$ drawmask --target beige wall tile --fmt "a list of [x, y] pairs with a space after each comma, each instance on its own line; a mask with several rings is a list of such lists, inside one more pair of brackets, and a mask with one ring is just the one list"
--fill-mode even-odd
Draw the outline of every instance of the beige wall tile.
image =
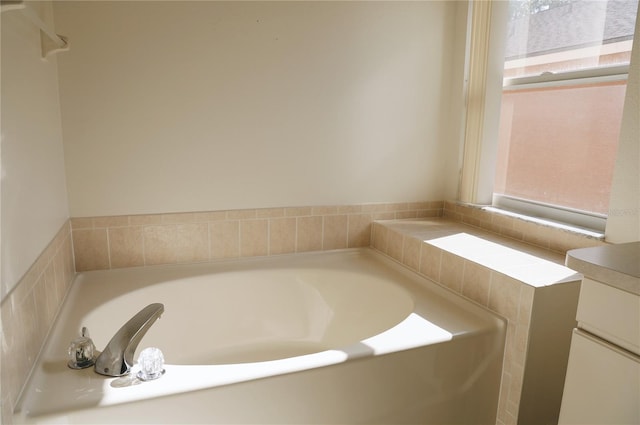
[[21, 382], [25, 380], [30, 369], [35, 362], [38, 353], [44, 341], [39, 338], [40, 332], [37, 328], [37, 313], [36, 309], [35, 298], [32, 291], [31, 296], [27, 297], [24, 302], [20, 305], [17, 317], [20, 324], [20, 329], [24, 343], [24, 353], [26, 364], [26, 369], [19, 370]]
[[210, 239], [211, 259], [235, 258], [240, 256], [240, 250], [239, 228], [240, 226], [239, 221], [235, 220], [227, 221], [212, 222], [209, 224], [210, 228]]
[[529, 328], [527, 325], [515, 324], [516, 329], [513, 347], [514, 353], [514, 359], [516, 360], [516, 364], [524, 365], [526, 358], [527, 349], [528, 345], [529, 332]]
[[256, 220], [244, 220], [240, 221], [240, 254], [242, 257], [261, 256], [268, 255], [268, 220], [264, 219], [258, 219]]
[[395, 212], [390, 211], [392, 212], [376, 212], [372, 213], [372, 219], [375, 220], [391, 220], [395, 219]]
[[175, 248], [176, 250], [176, 261], [180, 263], [201, 262], [208, 261], [210, 257], [209, 248], [209, 229], [207, 223], [192, 223], [188, 224], [181, 224], [177, 225], [177, 231]]
[[95, 217], [93, 220], [94, 224], [94, 228], [110, 227], [123, 226], [129, 226], [129, 216], [107, 216], [105, 217]]
[[205, 223], [209, 221], [210, 219], [210, 213], [208, 212], [194, 212], [192, 218], [194, 223]]
[[535, 223], [519, 219], [515, 219], [513, 223], [513, 229], [518, 232], [524, 235], [530, 235], [535, 233], [539, 225]]
[[287, 207], [289, 208], [285, 208], [285, 215], [288, 217], [311, 216], [311, 207]]
[[398, 219], [404, 219], [417, 218], [417, 211], [413, 210], [408, 210], [410, 211], [399, 211], [395, 213], [395, 218]]
[[492, 272], [489, 302], [489, 308], [494, 311], [506, 317], [511, 321], [517, 321], [519, 308], [520, 294], [522, 283], [499, 272]]
[[500, 228], [506, 230], [510, 230], [514, 229], [514, 218], [501, 214], [492, 213], [491, 217], [492, 223]]
[[73, 243], [76, 271], [82, 271], [108, 269], [110, 266], [108, 248], [107, 229], [103, 228], [99, 229], [79, 229], [73, 231]]
[[66, 241], [64, 247], [63, 254], [64, 270], [63, 268], [64, 278], [64, 284], [67, 288], [71, 285], [75, 272], [75, 259], [73, 253], [72, 241], [70, 235]]
[[47, 329], [55, 317], [58, 309], [60, 307], [61, 297], [59, 293], [60, 290], [64, 290], [58, 282], [58, 278], [56, 274], [56, 265], [57, 261], [52, 261], [43, 274], [45, 303], [46, 315], [46, 324], [45, 329]]
[[256, 217], [259, 218], [269, 218], [284, 217], [285, 213], [285, 209], [283, 208], [263, 208], [265, 209], [260, 209], [256, 210]]
[[501, 423], [505, 424], [508, 420], [507, 415], [507, 405], [509, 398], [509, 392], [511, 385], [511, 377], [510, 373], [506, 372], [503, 367], [503, 372], [501, 380], [499, 399], [498, 404], [497, 419], [497, 423]]
[[38, 341], [39, 330], [37, 329], [38, 323], [36, 306], [34, 292], [32, 291], [31, 295], [24, 300], [24, 301], [20, 306], [18, 317], [22, 327], [22, 332], [24, 333], [25, 351], [26, 349], [25, 355], [29, 367], [34, 364], [42, 341]]
[[382, 252], [386, 253], [387, 249], [389, 228], [378, 223], [373, 222], [372, 227], [372, 246]]
[[420, 268], [420, 246], [423, 242], [419, 240], [414, 238], [409, 237], [405, 237], [404, 240], [403, 254], [402, 263], [413, 270], [417, 272]]
[[524, 236], [522, 232], [518, 230], [514, 227], [515, 228], [509, 229], [502, 228], [500, 231], [501, 234], [507, 237], [521, 241], [521, 239], [522, 241]]
[[192, 223], [196, 221], [196, 217], [195, 213], [186, 212], [184, 213], [175, 213], [161, 214], [162, 224], [181, 224]]
[[434, 209], [429, 209], [427, 210], [418, 210], [416, 216], [418, 218], [422, 218], [437, 217], [442, 216], [442, 210]]
[[388, 236], [387, 248], [386, 253], [393, 258], [399, 261], [402, 261], [404, 236], [400, 233], [389, 229]]
[[138, 225], [156, 225], [161, 224], [163, 219], [162, 214], [151, 214], [147, 215], [135, 215], [129, 216], [129, 222], [131, 226]]
[[462, 222], [463, 218], [463, 214], [450, 210], [446, 210], [443, 212], [443, 216], [457, 222]]
[[301, 252], [321, 250], [322, 248], [322, 234], [323, 218], [320, 216], [311, 216], [307, 217], [297, 217], [297, 237], [296, 246], [297, 252]]
[[350, 214], [348, 217], [348, 248], [357, 247], [365, 247], [371, 244], [372, 223], [371, 214]]
[[388, 211], [398, 212], [399, 211], [404, 211], [408, 209], [408, 203], [387, 203], [386, 206], [385, 210]]
[[256, 218], [256, 210], [252, 209], [248, 209], [246, 210], [233, 210], [227, 211], [227, 219], [231, 220], [235, 219], [239, 220], [252, 219]]
[[523, 367], [519, 366], [514, 366], [512, 373], [512, 378], [510, 384], [509, 398], [509, 402], [506, 410], [515, 416], [519, 415], [518, 414], [518, 407], [522, 392], [523, 379], [524, 375], [524, 371]]
[[507, 371], [511, 374], [513, 367], [515, 363], [515, 350], [514, 352], [516, 332], [517, 328], [515, 323], [511, 321], [507, 321], [507, 329], [505, 343], [505, 347], [504, 364], [503, 369]]
[[490, 223], [485, 223], [483, 227], [483, 222], [482, 222], [478, 219], [470, 216], [464, 215], [461, 216], [461, 221], [462, 223], [481, 228], [486, 228], [486, 225]]
[[429, 202], [425, 201], [421, 202], [412, 202], [408, 203], [408, 209], [413, 210], [423, 210], [431, 208]]
[[491, 270], [487, 268], [471, 261], [465, 261], [462, 282], [462, 294], [467, 297], [485, 306], [489, 305], [488, 304], [490, 286]]
[[427, 243], [422, 243], [421, 248], [420, 273], [437, 282], [440, 282], [440, 275], [442, 252], [439, 248]]
[[347, 247], [348, 231], [348, 219], [346, 215], [332, 215], [324, 217], [323, 240], [323, 250], [338, 249], [342, 249]]
[[269, 254], [273, 255], [290, 253], [294, 253], [296, 249], [296, 218], [291, 217], [289, 218], [274, 218], [269, 221]]
[[313, 206], [310, 214], [320, 216], [337, 214], [338, 212], [338, 207], [336, 206]]
[[338, 206], [338, 214], [354, 214], [362, 212], [362, 205], [341, 205], [343, 206]]
[[445, 210], [454, 211], [456, 210], [456, 203], [453, 201], [449, 200], [445, 200], [444, 203], [444, 208]]
[[461, 293], [462, 287], [462, 279], [463, 275], [464, 259], [458, 256], [445, 251], [443, 251], [442, 255], [440, 271], [440, 282], [456, 292]]
[[89, 217], [80, 217], [78, 218], [72, 218], [71, 221], [71, 225], [72, 229], [88, 229], [93, 228], [93, 218]]
[[51, 268], [45, 276], [49, 290], [52, 295], [50, 302], [52, 307], [51, 311], [55, 315], [67, 292], [67, 289], [73, 281], [74, 275], [73, 268], [73, 264], [66, 264], [71, 256], [71, 244], [64, 243], [60, 248], [54, 259], [51, 263]]
[[176, 250], [177, 236], [177, 225], [154, 225], [152, 226], [145, 226], [143, 231], [145, 264], [148, 265], [169, 264], [173, 264], [177, 262], [177, 254]]
[[549, 233], [544, 226], [536, 225], [537, 226], [532, 226], [530, 231], [526, 233], [523, 233], [523, 241], [548, 249], [549, 247]]
[[207, 212], [206, 215], [207, 221], [217, 221], [224, 220], [228, 217], [226, 211], [214, 211], [212, 212]]
[[531, 317], [533, 304], [534, 300], [535, 288], [528, 285], [523, 285], [521, 289], [519, 305], [518, 318], [518, 324], [526, 326], [528, 328], [530, 324]]
[[111, 268], [118, 268], [140, 266], [144, 266], [143, 234], [143, 230], [142, 226], [134, 226], [130, 227], [118, 227], [109, 229], [109, 241], [111, 264]]
[[48, 296], [45, 277], [43, 273], [33, 289], [33, 294], [35, 305], [35, 334], [36, 341], [40, 344], [44, 341], [47, 332], [52, 318], [48, 318], [47, 294]]
[[58, 256], [58, 260], [54, 262], [54, 283], [56, 287], [55, 294], [56, 298], [52, 300], [56, 311], [60, 306], [66, 294], [69, 285], [73, 278], [73, 276], [66, 271], [70, 268], [68, 264], [66, 264], [68, 255], [62, 250]]
[[362, 205], [362, 212], [374, 213], [375, 212], [382, 212], [387, 211], [387, 205], [382, 203], [378, 203], [380, 204], [366, 204]]

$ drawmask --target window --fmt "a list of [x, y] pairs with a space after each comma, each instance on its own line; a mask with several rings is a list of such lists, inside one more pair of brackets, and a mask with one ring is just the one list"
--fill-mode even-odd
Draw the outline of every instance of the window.
[[638, 0], [585, 1], [581, 0], [510, 0], [504, 67], [504, 81], [501, 106], [498, 152], [494, 185], [494, 205], [536, 216], [554, 219], [603, 231], [608, 210], [610, 190], [617, 149]]

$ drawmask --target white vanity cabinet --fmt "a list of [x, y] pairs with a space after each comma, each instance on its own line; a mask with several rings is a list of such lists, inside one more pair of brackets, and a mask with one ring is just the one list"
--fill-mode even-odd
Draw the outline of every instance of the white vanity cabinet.
[[581, 287], [576, 318], [579, 326], [573, 332], [567, 371], [559, 420], [559, 424], [640, 424], [640, 242], [572, 250], [567, 253], [567, 266], [582, 273], [584, 277]]

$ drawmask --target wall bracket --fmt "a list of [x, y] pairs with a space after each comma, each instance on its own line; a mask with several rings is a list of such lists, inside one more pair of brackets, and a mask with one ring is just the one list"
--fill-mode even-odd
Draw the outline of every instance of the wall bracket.
[[56, 53], [69, 50], [69, 43], [66, 37], [56, 34], [52, 28], [44, 22], [26, 1], [22, 0], [3, 0], [0, 2], [1, 8], [1, 12], [5, 12], [15, 10], [21, 10], [24, 16], [25, 16], [35, 25], [40, 29], [40, 34], [42, 57], [44, 60], [50, 55]]

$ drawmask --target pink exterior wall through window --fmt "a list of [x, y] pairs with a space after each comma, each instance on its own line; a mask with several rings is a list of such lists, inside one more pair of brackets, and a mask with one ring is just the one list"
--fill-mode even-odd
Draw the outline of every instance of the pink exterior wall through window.
[[608, 212], [609, 197], [625, 95], [626, 81], [503, 91], [496, 178], [494, 192], [544, 203], [604, 214]]

